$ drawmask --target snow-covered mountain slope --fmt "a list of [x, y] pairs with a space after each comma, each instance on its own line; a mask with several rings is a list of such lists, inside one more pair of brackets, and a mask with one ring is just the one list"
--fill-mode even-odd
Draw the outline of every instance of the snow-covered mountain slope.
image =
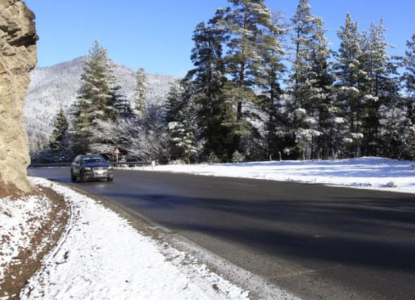
[[[71, 61], [65, 62], [49, 67], [37, 67], [31, 73], [31, 82], [25, 103], [24, 113], [26, 125], [31, 143], [36, 143], [39, 139], [42, 141], [47, 141], [51, 133], [54, 120], [60, 108], [63, 107], [67, 114], [76, 99], [77, 92], [81, 84], [81, 75], [83, 71], [83, 63], [87, 57], [80, 57]], [[148, 86], [147, 89], [147, 104], [160, 104], [164, 101], [172, 83], [175, 79], [173, 76], [146, 74]], [[135, 94], [135, 71], [125, 66], [114, 63], [114, 75], [116, 76], [118, 84], [122, 87], [122, 93], [126, 96], [128, 100], [133, 101]]]

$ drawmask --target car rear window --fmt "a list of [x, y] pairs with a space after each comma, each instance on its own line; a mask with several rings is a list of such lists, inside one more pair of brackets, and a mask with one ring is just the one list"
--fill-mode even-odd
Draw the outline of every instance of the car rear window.
[[86, 157], [82, 158], [82, 162], [85, 163], [97, 163], [104, 162], [104, 159], [101, 157], [97, 156], [95, 157]]

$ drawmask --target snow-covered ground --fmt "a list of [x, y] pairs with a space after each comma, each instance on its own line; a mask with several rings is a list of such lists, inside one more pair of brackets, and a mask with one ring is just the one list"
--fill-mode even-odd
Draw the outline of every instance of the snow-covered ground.
[[[64, 196], [71, 208], [72, 214], [65, 233], [54, 250], [44, 259], [42, 269], [32, 277], [20, 295], [21, 299], [190, 299], [248, 299], [249, 292], [243, 290], [216, 274], [187, 254], [140, 234], [125, 220], [99, 203], [68, 188], [41, 178], [32, 178], [33, 183], [38, 186], [51, 188]], [[20, 200], [0, 199], [0, 214], [1, 218], [0, 237], [9, 236], [10, 242], [0, 244], [0, 275], [3, 276], [4, 266], [17, 258], [18, 249], [28, 247], [31, 232], [36, 225], [28, 221], [37, 211], [44, 216], [50, 209], [41, 207], [47, 202], [43, 197], [34, 196]]]
[[382, 158], [364, 157], [365, 158], [328, 161], [292, 161], [270, 162], [257, 162], [233, 164], [224, 164], [176, 165], [157, 166], [153, 168], [147, 167], [143, 170], [178, 172], [209, 176], [230, 177], [248, 178], [281, 181], [291, 181], [307, 183], [316, 183], [390, 191], [398, 192], [415, 193], [415, 162], [411, 161], [401, 161]]
[[32, 196], [22, 199], [12, 200], [8, 198], [4, 199], [0, 199], [0, 282], [3, 280], [5, 271], [4, 266], [11, 263], [15, 263], [15, 258], [18, 257], [20, 248], [26, 249], [30, 247], [31, 240], [35, 235], [37, 230], [41, 227], [43, 222], [51, 209], [51, 203], [46, 197], [40, 196]]
[[[210, 271], [189, 255], [140, 234], [125, 220], [98, 202], [60, 185], [40, 178], [31, 178], [35, 185], [51, 188], [64, 196], [72, 211], [71, 217], [65, 233], [54, 250], [45, 258], [42, 269], [32, 278], [21, 294], [21, 299], [215, 299], [249, 299], [249, 292], [243, 290], [216, 274]], [[415, 163], [410, 161], [400, 161], [378, 158], [362, 158], [360, 159], [333, 161], [294, 161], [207, 165], [182, 165], [160, 166], [148, 170], [159, 171], [183, 172], [201, 175], [238, 177], [284, 181], [295, 181], [311, 183], [317, 183], [402, 192], [415, 193]], [[0, 245], [0, 280], [4, 274], [4, 267], [17, 256], [18, 249], [28, 247], [31, 233], [40, 225], [32, 222], [34, 214], [45, 216], [50, 209], [45, 199], [39, 195], [18, 200], [0, 199], [0, 241], [8, 241]], [[281, 299], [297, 299], [284, 292]]]

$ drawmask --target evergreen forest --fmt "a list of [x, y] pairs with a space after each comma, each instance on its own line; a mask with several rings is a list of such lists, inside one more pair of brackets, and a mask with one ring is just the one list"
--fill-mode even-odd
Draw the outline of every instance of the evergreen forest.
[[93, 44], [84, 67], [76, 102], [68, 116], [60, 109], [48, 146], [31, 155], [33, 159], [49, 158], [55, 161], [70, 161], [73, 156], [82, 153], [101, 153], [110, 159], [116, 146], [121, 152], [121, 156], [128, 160], [156, 161], [160, 163], [235, 162], [291, 159], [295, 160], [352, 158], [364, 156], [377, 156], [399, 159], [414, 159], [415, 153], [415, 34], [407, 40], [407, 47], [401, 56], [390, 56], [388, 52], [391, 46], [386, 39], [386, 31], [382, 19], [363, 31], [349, 13], [345, 17], [344, 23], [337, 31], [339, 49], [331, 49], [322, 18], [313, 15], [309, 0], [300, 0], [294, 15], [287, 19], [282, 12], [270, 10], [262, 0], [228, 0], [228, 7], [219, 9], [207, 20], [197, 25], [193, 32], [194, 47], [189, 55], [194, 67], [173, 85], [162, 106], [148, 105], [145, 100], [147, 83], [144, 68], [136, 72], [136, 97], [128, 100], [121, 93], [106, 50], [97, 41]]

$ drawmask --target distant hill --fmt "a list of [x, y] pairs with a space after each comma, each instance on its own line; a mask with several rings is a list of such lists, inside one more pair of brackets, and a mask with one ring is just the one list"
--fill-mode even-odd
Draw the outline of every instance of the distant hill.
[[[25, 103], [24, 112], [26, 126], [31, 144], [35, 143], [39, 139], [47, 142], [53, 129], [53, 122], [61, 106], [68, 113], [72, 104], [75, 102], [78, 89], [80, 88], [81, 82], [80, 78], [83, 71], [83, 63], [87, 57], [80, 57], [71, 61], [65, 62], [49, 67], [37, 67], [31, 73], [31, 82]], [[146, 102], [149, 104], [162, 104], [164, 101], [172, 83], [176, 78], [165, 75], [159, 75], [147, 74], [148, 90]], [[114, 66], [114, 75], [116, 76], [118, 84], [122, 87], [122, 93], [126, 96], [128, 100], [133, 101], [135, 94], [135, 71], [125, 66], [113, 62]]]

